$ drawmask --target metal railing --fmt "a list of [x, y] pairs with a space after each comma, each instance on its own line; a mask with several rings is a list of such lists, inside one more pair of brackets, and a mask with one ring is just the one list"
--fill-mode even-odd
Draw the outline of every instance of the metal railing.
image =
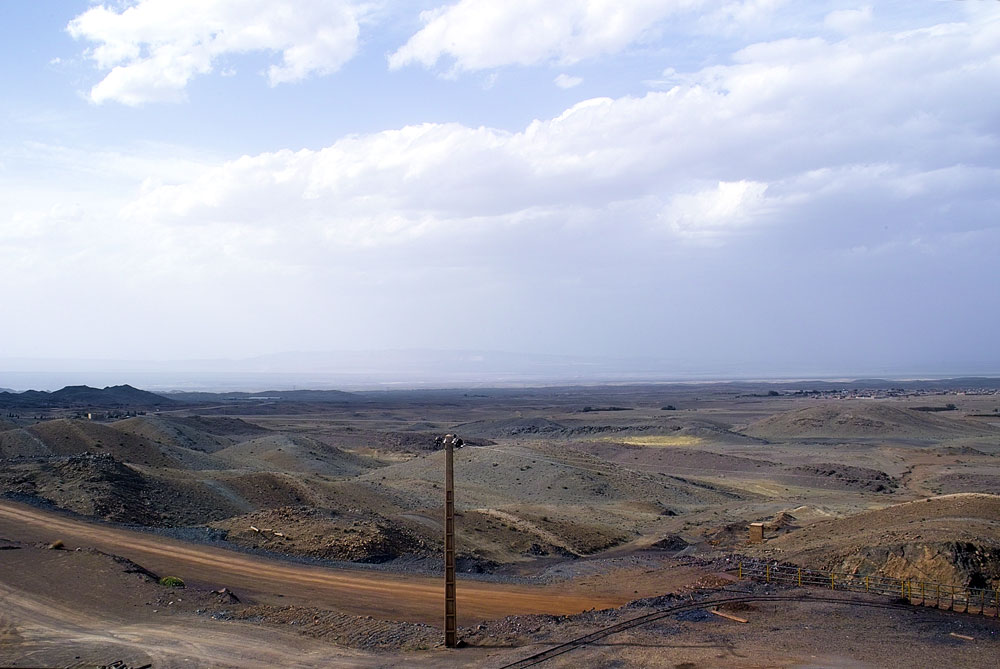
[[755, 562], [739, 562], [737, 574], [739, 579], [779, 584], [874, 594], [900, 598], [914, 604], [985, 616], [1000, 617], [1000, 588], [977, 588], [956, 586], [929, 581], [892, 578], [873, 574], [863, 575], [833, 572], [824, 572], [785, 565]]

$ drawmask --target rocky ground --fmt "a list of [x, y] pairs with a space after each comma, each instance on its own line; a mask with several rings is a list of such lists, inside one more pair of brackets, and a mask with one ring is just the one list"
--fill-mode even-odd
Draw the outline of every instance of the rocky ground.
[[[993, 420], [998, 395], [944, 394], [934, 398], [816, 399], [811, 395], [754, 393], [701, 386], [689, 389], [645, 387], [603, 390], [459, 395], [433, 401], [377, 402], [332, 408], [305, 404], [281, 413], [275, 405], [260, 413], [179, 409], [103, 422], [64, 417], [37, 419], [13, 416], [0, 425], [0, 494], [114, 524], [151, 528], [253, 553], [330, 565], [377, 565], [388, 572], [427, 574], [440, 569], [444, 457], [432, 437], [445, 432], [459, 433], [469, 444], [455, 453], [459, 569], [513, 584], [569, 584], [597, 594], [627, 578], [638, 596], [663, 578], [658, 559], [717, 561], [738, 553], [811, 567], [987, 587], [1000, 586], [1000, 463], [1000, 419]], [[171, 603], [150, 597], [162, 586], [146, 583], [118, 593], [127, 604], [134, 595], [156, 608], [220, 621], [287, 630], [363, 652], [414, 652], [433, 647], [433, 628], [384, 616], [310, 605], [307, 597], [214, 603], [209, 594]], [[545, 644], [598, 623], [598, 618], [544, 617], [481, 622], [466, 631], [467, 643], [480, 650]], [[629, 648], [620, 666], [643, 666], [644, 631], [625, 634]], [[678, 627], [659, 625], [657, 634], [694, 638], [705, 621], [681, 620]], [[764, 521], [768, 540], [761, 546], [747, 546], [747, 524]], [[694, 666], [717, 664], [703, 650], [690, 653]], [[12, 558], [10, 579], [32, 567]], [[38, 552], [23, 546], [0, 552], [0, 557]], [[67, 560], [55, 550], [38, 561]], [[924, 411], [930, 404], [956, 407], [945, 411]], [[89, 566], [108, 579], [111, 568]]]

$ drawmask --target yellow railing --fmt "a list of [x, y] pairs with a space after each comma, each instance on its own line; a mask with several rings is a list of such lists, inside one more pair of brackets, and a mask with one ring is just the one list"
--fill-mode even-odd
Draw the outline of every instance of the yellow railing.
[[929, 581], [893, 578], [870, 574], [866, 575], [818, 571], [789, 566], [744, 561], [738, 564], [738, 579], [804, 587], [816, 587], [897, 597], [918, 605], [930, 606], [968, 613], [1000, 617], [1000, 588], [981, 588], [961, 587]]

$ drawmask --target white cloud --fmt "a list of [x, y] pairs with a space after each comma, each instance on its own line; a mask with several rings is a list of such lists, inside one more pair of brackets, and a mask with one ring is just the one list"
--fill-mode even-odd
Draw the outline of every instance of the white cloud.
[[[783, 40], [749, 46], [735, 54], [733, 63], [676, 76], [674, 88], [637, 97], [587, 99], [551, 119], [534, 121], [519, 132], [431, 123], [345, 138], [324, 149], [266, 153], [225, 163], [195, 179], [149, 189], [127, 209], [129, 218], [293, 230], [326, 246], [400, 244], [443, 231], [533, 225], [539, 220], [602, 221], [613, 210], [629, 210], [638, 229], [663, 226], [684, 238], [744, 234], [765, 219], [782, 220], [781, 207], [800, 207], [852, 171], [867, 170], [851, 188], [857, 192], [872, 183], [885, 197], [910, 198], [900, 183], [920, 184], [919, 175], [977, 161], [994, 169], [998, 139], [989, 121], [999, 112], [997, 100], [980, 95], [1000, 76], [1000, 30], [996, 21], [987, 20], [895, 34], [872, 35], [829, 42], [819, 38]], [[891, 168], [892, 180], [871, 170]]]
[[751, 223], [761, 207], [768, 184], [746, 181], [719, 182], [716, 187], [691, 193], [683, 193], [675, 196], [663, 212], [662, 217], [673, 231], [685, 237], [700, 238], [714, 238], [720, 235], [730, 233], [733, 228]]
[[118, 10], [114, 6], [97, 5], [73, 19], [66, 29], [75, 38], [97, 43], [87, 54], [101, 70], [110, 70], [103, 80], [91, 89], [91, 98], [98, 103], [111, 100], [130, 105], [183, 100], [186, 86], [194, 76], [213, 72], [219, 59], [228, 55], [260, 51], [281, 53], [281, 62], [268, 67], [268, 80], [271, 86], [333, 72], [353, 56], [357, 47], [360, 9], [343, 0], [300, 0], [292, 5], [264, 0], [137, 0]]
[[[690, 351], [741, 344], [721, 336], [741, 314], [748, 319], [742, 332], [786, 327], [822, 330], [857, 317], [858, 294], [878, 309], [896, 302], [885, 278], [934, 277], [923, 287], [957, 286], [980, 307], [996, 280], [990, 273], [1000, 245], [997, 211], [1000, 99], [985, 94], [1000, 77], [1000, 22], [985, 13], [954, 23], [901, 32], [864, 31], [849, 37], [773, 40], [741, 48], [723, 65], [669, 72], [670, 88], [635, 96], [590, 99], [512, 130], [451, 123], [428, 123], [347, 136], [317, 149], [272, 151], [228, 160], [198, 157], [157, 168], [174, 151], [140, 146], [90, 156], [39, 145], [1, 154], [0, 202], [11, 224], [0, 228], [0, 279], [26, 295], [104, 295], [110, 286], [122, 286], [120, 320], [74, 296], [51, 309], [106, 347], [190, 336], [187, 349], [202, 351], [213, 336], [218, 350], [261, 345], [235, 333], [259, 332], [277, 347], [372, 346], [437, 342], [426, 315], [460, 310], [475, 332], [495, 332], [500, 347], [589, 346], [604, 336], [617, 347], [628, 335], [651, 350], [677, 334], [676, 322], [693, 322]], [[27, 162], [34, 173], [61, 164], [35, 191], [11, 181]], [[782, 306], [816, 298], [824, 309], [803, 316]], [[177, 334], [177, 313], [203, 324], [196, 332]], [[788, 277], [837, 276], [836, 282], [782, 281]], [[39, 311], [27, 296], [11, 314]], [[918, 300], [912, 308], [915, 332], [925, 314]], [[617, 324], [594, 336], [595, 321]], [[965, 284], [951, 278], [958, 271], [969, 275]], [[23, 337], [22, 351], [39, 344]]]
[[560, 73], [554, 80], [554, 83], [560, 88], [565, 89], [569, 89], [580, 85], [583, 81], [583, 77], [568, 75], [564, 73]]
[[641, 39], [660, 22], [674, 14], [702, 4], [701, 0], [630, 0], [626, 2], [608, 2], [601, 0], [582, 0], [555, 2], [544, 0], [508, 0], [502, 3], [491, 0], [461, 0], [456, 4], [424, 12], [420, 16], [425, 26], [389, 57], [390, 67], [396, 68], [415, 63], [431, 68], [443, 57], [453, 58], [457, 70], [481, 70], [512, 64], [527, 65], [548, 62], [569, 64], [600, 55], [614, 53]]

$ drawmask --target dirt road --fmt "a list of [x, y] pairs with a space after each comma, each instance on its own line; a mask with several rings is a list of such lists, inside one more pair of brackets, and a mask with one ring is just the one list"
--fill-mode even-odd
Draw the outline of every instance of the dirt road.
[[[0, 537], [29, 542], [63, 541], [68, 548], [90, 547], [127, 557], [161, 575], [176, 575], [193, 584], [228, 587], [263, 603], [318, 607], [394, 620], [439, 623], [443, 607], [441, 582], [432, 577], [294, 564], [85, 521], [4, 500], [0, 502]], [[512, 614], [538, 613], [569, 614], [589, 609], [618, 606], [637, 597], [656, 594], [653, 581], [616, 593], [572, 583], [546, 586], [528, 586], [488, 583], [460, 579], [458, 590], [460, 624], [467, 625]]]

